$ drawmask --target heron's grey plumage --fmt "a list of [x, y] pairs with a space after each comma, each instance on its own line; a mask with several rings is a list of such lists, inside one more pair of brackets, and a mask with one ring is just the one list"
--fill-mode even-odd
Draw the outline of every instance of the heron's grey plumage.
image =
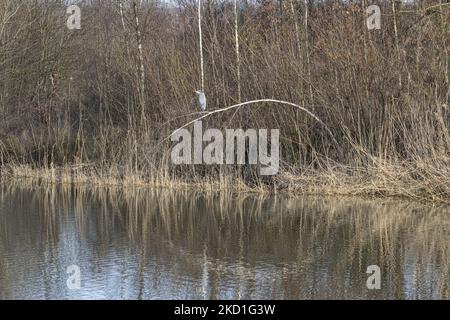
[[205, 111], [207, 106], [206, 97], [204, 93], [205, 92], [200, 91], [196, 91], [197, 99], [198, 104], [201, 110], [204, 111]]

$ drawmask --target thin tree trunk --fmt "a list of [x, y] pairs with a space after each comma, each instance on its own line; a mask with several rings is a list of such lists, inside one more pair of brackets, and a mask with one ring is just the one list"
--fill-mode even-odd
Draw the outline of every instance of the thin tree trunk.
[[299, 31], [298, 20], [297, 15], [295, 11], [294, 4], [293, 0], [290, 0], [290, 6], [291, 10], [292, 18], [294, 22], [295, 31], [296, 41], [297, 51], [297, 55], [300, 54], [300, 48], [301, 50], [300, 41], [300, 36]]
[[304, 0], [305, 20], [304, 24], [305, 32], [305, 39], [306, 55], [307, 69], [309, 85], [310, 101], [311, 104], [313, 101], [313, 93], [311, 79], [310, 57], [309, 46], [309, 41], [308, 20], [309, 13], [308, 4], [308, 0]]
[[[395, 43], [397, 54], [397, 55], [399, 66], [400, 67], [401, 63], [401, 56], [399, 44], [398, 34], [397, 17], [397, 13], [395, 4], [395, 0], [391, 0], [392, 8], [393, 19], [394, 29]], [[402, 85], [402, 81], [401, 68], [400, 68], [399, 75], [399, 86], [401, 90]]]
[[133, 0], [133, 10], [135, 21], [135, 32], [138, 49], [139, 71], [140, 72], [139, 77], [139, 98], [141, 106], [141, 120], [143, 120], [145, 115], [144, 112], [145, 98], [144, 100], [145, 94], [145, 73], [143, 55], [142, 36], [141, 36], [139, 19], [138, 12], [138, 0]]
[[201, 17], [201, 0], [198, 0], [198, 19], [199, 39], [199, 43], [200, 59], [201, 79], [201, 91], [205, 92], [204, 91], [204, 66], [203, 51], [202, 36]]
[[[439, 3], [440, 7], [439, 7], [441, 22], [442, 28], [440, 29], [445, 31], [445, 32], [442, 33], [443, 37], [443, 41], [444, 47], [447, 47], [446, 44], [448, 33], [444, 30], [448, 30], [447, 25], [448, 21], [449, 20], [445, 19], [445, 15], [443, 9], [444, 4], [442, 0], [439, 0]], [[444, 70], [446, 83], [447, 93], [446, 101], [448, 101], [450, 94], [449, 72], [449, 55], [445, 53], [445, 66]]]
[[238, 22], [237, 0], [234, 0], [234, 13], [235, 17], [234, 21], [235, 27], [235, 46], [236, 58], [237, 78], [237, 83], [238, 99], [238, 103], [242, 102], [241, 101], [241, 83], [240, 64], [239, 43]]
[[[123, 0], [118, 0], [119, 4], [119, 12], [121, 20], [121, 24], [122, 26], [125, 43], [126, 48], [127, 52], [127, 57], [129, 60], [131, 56], [130, 51], [130, 47], [128, 39], [128, 32], [126, 27], [124, 14], [123, 5]], [[134, 73], [137, 71], [135, 70], [132, 72]], [[136, 75], [137, 74], [133, 75], [136, 76]]]
[[[369, 43], [371, 40], [370, 36], [370, 32], [367, 28], [366, 22], [367, 16], [366, 10], [368, 6], [368, 4], [367, 0], [363, 0], [362, 2], [363, 24], [363, 28], [364, 32], [363, 41], [364, 57], [365, 65], [368, 65], [368, 58], [367, 37], [369, 37]], [[365, 90], [366, 98], [370, 99], [369, 98], [369, 85], [367, 81], [365, 81]]]

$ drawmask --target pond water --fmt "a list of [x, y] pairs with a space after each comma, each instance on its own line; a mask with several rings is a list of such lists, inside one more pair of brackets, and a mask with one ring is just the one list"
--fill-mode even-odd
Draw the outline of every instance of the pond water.
[[[450, 207], [393, 200], [372, 200], [308, 196], [295, 198], [282, 195], [261, 197], [249, 194], [203, 193], [162, 189], [104, 189], [49, 186], [2, 184], [0, 188], [0, 299], [339, 299], [450, 299]], [[380, 289], [368, 289], [366, 282], [373, 275], [365, 273], [372, 264], [380, 267]], [[76, 275], [69, 266], [79, 268], [80, 288], [66, 285]]]

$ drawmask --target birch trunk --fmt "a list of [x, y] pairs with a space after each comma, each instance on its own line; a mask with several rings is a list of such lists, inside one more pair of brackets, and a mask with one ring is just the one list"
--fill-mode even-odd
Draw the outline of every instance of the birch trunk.
[[240, 64], [239, 43], [238, 22], [237, 0], [234, 0], [234, 11], [235, 39], [235, 46], [236, 58], [237, 78], [237, 83], [238, 99], [238, 103], [242, 102], [241, 101], [241, 83]]
[[307, 69], [309, 85], [310, 101], [311, 104], [313, 100], [313, 93], [311, 79], [310, 57], [309, 46], [309, 38], [308, 23], [309, 13], [308, 4], [308, 0], [304, 0], [305, 20], [304, 24], [305, 32], [305, 37], [306, 55]]
[[201, 79], [201, 91], [204, 92], [204, 63], [203, 54], [202, 33], [201, 20], [202, 22], [201, 15], [201, 0], [198, 0], [198, 19], [199, 39], [199, 43], [200, 59]]
[[300, 38], [298, 22], [297, 15], [295, 11], [294, 4], [293, 0], [290, 0], [290, 7], [293, 21], [294, 21], [295, 32], [296, 40], [297, 51], [297, 55], [300, 54], [300, 48], [301, 50], [300, 42]]
[[143, 54], [142, 38], [140, 29], [139, 14], [138, 16], [139, 11], [139, 7], [138, 0], [133, 0], [133, 11], [135, 22], [135, 33], [137, 44], [138, 50], [139, 72], [139, 98], [141, 106], [142, 117], [142, 121], [144, 116], [145, 94], [144, 96], [145, 90], [145, 74]]
[[[396, 48], [397, 55], [399, 66], [400, 68], [401, 62], [401, 56], [399, 44], [398, 34], [397, 17], [397, 13], [395, 4], [395, 0], [391, 0], [392, 8], [393, 19], [394, 29], [395, 44]], [[402, 79], [401, 72], [399, 72], [399, 86], [401, 90], [402, 84]]]

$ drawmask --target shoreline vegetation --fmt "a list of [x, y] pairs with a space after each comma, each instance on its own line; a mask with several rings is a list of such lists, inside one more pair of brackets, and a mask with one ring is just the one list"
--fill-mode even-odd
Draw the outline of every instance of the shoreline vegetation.
[[270, 181], [263, 181], [264, 177], [257, 177], [249, 178], [242, 175], [242, 170], [231, 170], [227, 172], [219, 172], [202, 177], [195, 174], [195, 170], [189, 175], [181, 175], [171, 174], [168, 166], [152, 171], [127, 173], [117, 167], [104, 168], [100, 170], [92, 165], [84, 165], [44, 168], [36, 168], [26, 165], [22, 165], [0, 168], [0, 184], [12, 179], [17, 182], [26, 181], [41, 184], [74, 185], [102, 187], [122, 187], [126, 188], [141, 187], [148, 188], [152, 187], [178, 189], [195, 189], [201, 191], [219, 191], [242, 192], [263, 194], [282, 193], [299, 196], [305, 195], [352, 196], [380, 198], [387, 197], [450, 204], [450, 185], [448, 181], [449, 171], [440, 171], [441, 166], [432, 166], [428, 163], [384, 163], [380, 161], [369, 167], [354, 168], [337, 165], [333, 167], [324, 165], [321, 169], [315, 169], [305, 170], [300, 174], [285, 171], [271, 177]]
[[[61, 0], [2, 0], [0, 6], [0, 61], [0, 179], [30, 180], [48, 183], [129, 186], [156, 186], [256, 192], [277, 192], [410, 198], [422, 201], [450, 203], [450, 86], [449, 81], [450, 7], [441, 1], [378, 2], [382, 13], [380, 30], [368, 30], [366, 26], [366, 1], [266, 1], [256, 2], [205, 1], [201, 8], [203, 55], [199, 57], [197, 2], [176, 2], [176, 6], [138, 0], [94, 0], [80, 3], [82, 22], [80, 31], [66, 28], [66, 3]], [[163, 140], [175, 130], [201, 116], [197, 109], [194, 91], [204, 87], [211, 116], [203, 119], [205, 128], [251, 128], [280, 129], [280, 172], [272, 177], [259, 176], [254, 166], [175, 166], [170, 161], [171, 142]], [[285, 108], [268, 100], [290, 101], [300, 108]], [[253, 100], [265, 101], [248, 107], [226, 108]], [[304, 113], [304, 109], [318, 117], [330, 133], [319, 123]]]

